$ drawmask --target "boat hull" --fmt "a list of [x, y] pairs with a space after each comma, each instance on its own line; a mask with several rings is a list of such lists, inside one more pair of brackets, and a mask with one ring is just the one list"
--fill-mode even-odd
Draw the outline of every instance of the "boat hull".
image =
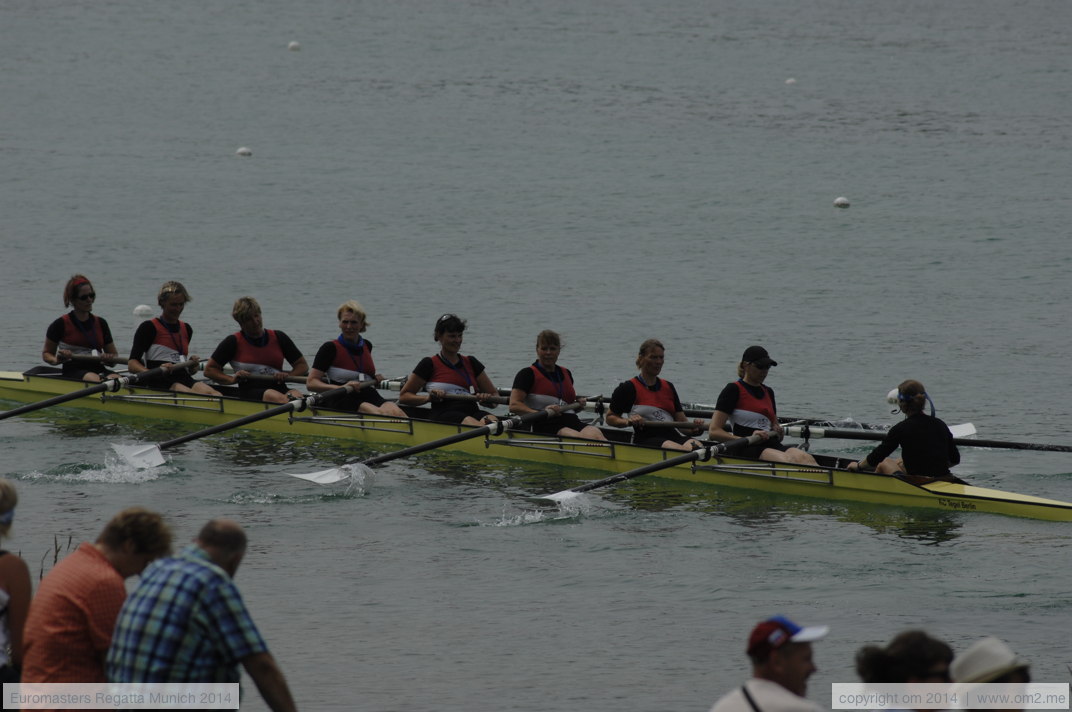
[[[675, 466], [655, 472], [651, 476], [714, 487], [730, 487], [816, 498], [955, 511], [984, 512], [1057, 521], [1072, 521], [1072, 503], [948, 482], [915, 485], [897, 478], [838, 469], [836, 458], [823, 458], [823, 467], [804, 467], [722, 456], [707, 462]], [[521, 431], [509, 431], [501, 436], [471, 439], [443, 448], [451, 451], [617, 474], [675, 456], [680, 452], [635, 446], [619, 440], [606, 443], [539, 435]], [[402, 420], [317, 409], [262, 419], [243, 427], [260, 431], [318, 438], [336, 438], [370, 444], [408, 446], [436, 440], [469, 428], [417, 419]], [[271, 405], [226, 397], [213, 397], [128, 387], [114, 393], [95, 394], [70, 401], [58, 407], [101, 411], [143, 419], [172, 421], [205, 427], [221, 424], [268, 409]], [[0, 372], [0, 399], [31, 403], [84, 388], [86, 384], [44, 375]], [[622, 431], [607, 431], [611, 437], [623, 438]]]

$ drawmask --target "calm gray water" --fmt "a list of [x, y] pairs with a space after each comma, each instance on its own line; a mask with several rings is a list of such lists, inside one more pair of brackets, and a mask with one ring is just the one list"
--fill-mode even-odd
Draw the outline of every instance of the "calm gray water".
[[[152, 302], [162, 280], [181, 279], [195, 296], [186, 313], [203, 356], [232, 329], [230, 302], [248, 292], [263, 304], [267, 326], [286, 330], [309, 355], [335, 334], [334, 307], [356, 297], [369, 309], [379, 370], [400, 377], [433, 348], [432, 323], [445, 310], [470, 319], [465, 349], [480, 356], [499, 387], [531, 360], [535, 332], [554, 327], [566, 337], [564, 357], [585, 392], [607, 392], [632, 373], [636, 345], [653, 335], [667, 343], [667, 375], [689, 401], [713, 401], [747, 344], [764, 343], [781, 365], [770, 376], [784, 413], [892, 423], [883, 395], [905, 377], [923, 379], [947, 422], [974, 422], [984, 438], [1070, 443], [1067, 363], [1072, 163], [1072, 8], [1062, 1], [595, 2], [203, 2], [159, 3], [7, 0], [0, 5], [0, 262], [7, 370], [36, 365], [46, 324], [62, 312], [61, 286], [73, 271], [88, 273], [123, 351], [134, 332], [133, 306]], [[986, 633], [1002, 636], [1033, 662], [1036, 680], [1068, 681], [1069, 527], [1054, 523], [858, 506], [636, 481], [594, 498], [581, 515], [541, 510], [527, 497], [591, 475], [436, 455], [385, 466], [364, 491], [346, 496], [285, 477], [363, 454], [337, 445], [236, 434], [188, 444], [164, 470], [142, 474], [104, 464], [109, 442], [174, 438], [184, 427], [47, 411], [0, 424], [0, 461], [23, 495], [13, 541], [36, 572], [51, 567], [53, 542], [91, 538], [119, 507], [140, 503], [165, 511], [185, 540], [210, 516], [235, 516], [249, 527], [253, 545], [238, 579], [304, 710], [701, 710], [747, 674], [742, 641], [754, 621], [775, 613], [834, 626], [821, 645], [811, 696], [828, 704], [830, 682], [851, 682], [853, 651], [919, 625], [963, 648]], [[1065, 454], [966, 450], [958, 474], [984, 485], [1072, 500], [1072, 465]], [[246, 708], [265, 708], [250, 688]]]

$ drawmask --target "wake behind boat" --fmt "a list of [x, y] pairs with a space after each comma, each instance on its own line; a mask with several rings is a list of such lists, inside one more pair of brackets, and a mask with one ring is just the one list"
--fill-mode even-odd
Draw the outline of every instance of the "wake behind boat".
[[[695, 462], [662, 468], [650, 475], [702, 486], [740, 488], [816, 498], [957, 511], [984, 512], [1055, 521], [1072, 521], [1072, 503], [946, 481], [916, 481], [843, 469], [851, 460], [816, 454], [817, 466], [804, 466], [735, 457], [731, 454], [716, 454], [706, 462]], [[84, 390], [87, 396], [65, 402], [62, 407], [96, 410], [120, 415], [179, 422], [208, 428], [263, 413], [272, 405], [230, 397], [164, 391], [128, 385], [115, 392], [89, 392], [88, 384], [34, 371], [26, 372], [0, 372], [0, 399], [31, 403]], [[509, 429], [500, 434], [461, 440], [445, 446], [451, 451], [617, 474], [668, 460], [680, 452], [629, 444], [630, 431], [603, 427], [606, 443]], [[423, 419], [424, 408], [407, 408], [410, 419], [356, 414], [312, 406], [307, 411], [252, 420], [241, 427], [271, 433], [344, 439], [364, 443], [411, 447], [471, 430], [469, 426], [438, 423]]]

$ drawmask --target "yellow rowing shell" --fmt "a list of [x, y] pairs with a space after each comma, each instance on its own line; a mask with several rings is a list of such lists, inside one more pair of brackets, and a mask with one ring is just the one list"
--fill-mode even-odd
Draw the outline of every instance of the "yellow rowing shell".
[[[944, 482], [916, 485], [891, 477], [838, 469], [848, 461], [819, 455], [821, 467], [807, 467], [720, 456], [708, 462], [674, 466], [655, 472], [651, 476], [717, 487], [732, 487], [831, 500], [842, 500], [955, 511], [984, 512], [1055, 521], [1072, 521], [1072, 503], [975, 486]], [[608, 437], [620, 439], [605, 443], [511, 431], [500, 436], [468, 440], [445, 447], [452, 451], [618, 474], [675, 456], [680, 452], [631, 445], [621, 440], [628, 432], [609, 429]], [[260, 431], [312, 437], [340, 438], [373, 444], [409, 446], [443, 438], [468, 428], [416, 419], [402, 420], [321, 409], [263, 419], [243, 427]], [[270, 405], [228, 397], [213, 397], [128, 387], [114, 393], [102, 393], [66, 402], [62, 407], [101, 410], [113, 414], [194, 424], [205, 427], [221, 424], [267, 409]], [[31, 403], [86, 387], [83, 383], [46, 376], [0, 371], [0, 399]]]

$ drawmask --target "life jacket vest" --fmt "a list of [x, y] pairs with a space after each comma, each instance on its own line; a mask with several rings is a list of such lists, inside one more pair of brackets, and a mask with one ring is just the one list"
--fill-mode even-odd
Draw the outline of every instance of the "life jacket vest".
[[532, 388], [526, 397], [524, 402], [530, 408], [537, 410], [543, 409], [550, 405], [563, 405], [576, 401], [576, 395], [571, 374], [568, 370], [556, 366], [553, 376], [536, 363], [529, 366], [534, 374], [534, 380]]
[[105, 344], [103, 330], [100, 319], [91, 314], [86, 326], [69, 313], [63, 316], [64, 333], [58, 344], [58, 349], [66, 349], [76, 354], [87, 354], [94, 350], [103, 353]]
[[237, 343], [236, 352], [230, 362], [231, 367], [235, 370], [246, 370], [255, 374], [274, 374], [281, 370], [285, 359], [278, 339], [274, 330], [265, 330], [266, 342], [262, 345], [254, 345], [241, 331], [234, 333]]
[[740, 427], [752, 430], [770, 430], [777, 421], [774, 404], [770, 395], [770, 390], [765, 386], [761, 386], [763, 397], [759, 398], [753, 395], [743, 382], [739, 380], [735, 383], [739, 390], [739, 398], [735, 409], [730, 417], [735, 427]]
[[154, 340], [145, 353], [146, 362], [162, 362], [179, 363], [186, 359], [189, 349], [189, 343], [187, 339], [187, 324], [179, 320], [177, 333], [170, 331], [160, 318], [156, 317], [152, 321], [155, 331]]
[[343, 384], [353, 381], [361, 381], [374, 380], [376, 370], [371, 353], [371, 345], [362, 338], [359, 340], [356, 353], [338, 339], [333, 342], [336, 350], [334, 360], [326, 372], [329, 381], [335, 384]]
[[655, 387], [650, 387], [638, 376], [631, 379], [635, 389], [636, 396], [630, 414], [639, 415], [646, 420], [673, 421], [675, 409], [673, 388], [668, 381], [657, 377]]
[[450, 365], [439, 354], [432, 356], [433, 370], [432, 376], [425, 386], [426, 390], [438, 389], [450, 394], [477, 394], [477, 377], [468, 356], [460, 355], [459, 365]]

